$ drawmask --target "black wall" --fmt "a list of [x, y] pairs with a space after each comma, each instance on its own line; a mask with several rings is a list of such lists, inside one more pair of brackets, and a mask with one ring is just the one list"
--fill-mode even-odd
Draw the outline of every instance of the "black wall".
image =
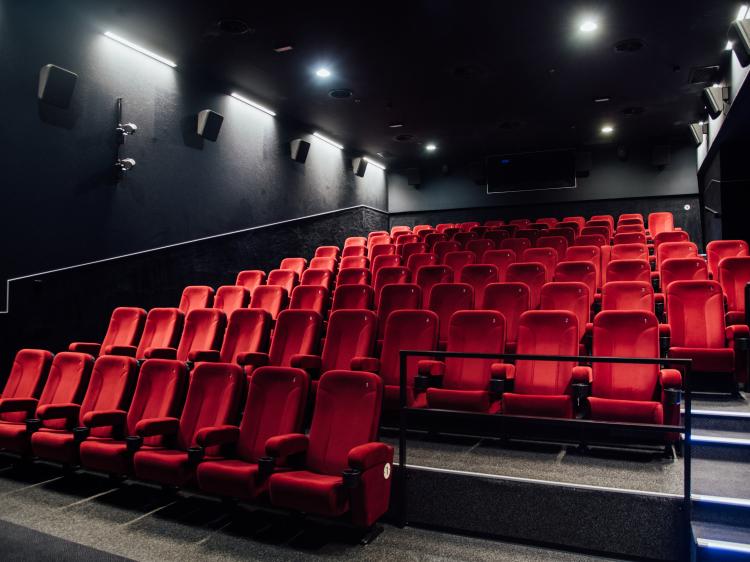
[[[113, 22], [92, 21], [79, 3], [59, 0], [25, 2], [0, 0], [0, 95], [4, 104], [0, 120], [2, 191], [0, 215], [0, 283], [12, 277], [326, 211], [364, 204], [383, 209], [387, 206], [385, 173], [371, 166], [364, 178], [354, 176], [348, 155], [313, 138], [307, 164], [296, 164], [290, 160], [288, 141], [300, 136], [308, 139], [307, 128], [266, 115], [226, 95], [230, 87], [202, 84], [186, 74], [187, 68], [171, 69], [101, 35]], [[50, 62], [80, 75], [70, 109], [53, 109], [36, 101], [38, 70]], [[115, 150], [115, 98], [124, 97], [124, 120], [136, 123], [140, 131], [124, 145], [121, 155], [137, 159], [137, 165], [118, 186], [110, 182]], [[194, 132], [197, 112], [208, 107], [226, 116], [218, 142], [203, 142]]]

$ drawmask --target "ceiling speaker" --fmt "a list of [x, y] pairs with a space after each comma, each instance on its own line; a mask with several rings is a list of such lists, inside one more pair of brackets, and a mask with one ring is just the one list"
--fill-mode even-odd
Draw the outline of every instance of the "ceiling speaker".
[[363, 157], [359, 157], [352, 160], [352, 165], [355, 175], [360, 177], [364, 177], [367, 167], [367, 162]]
[[406, 170], [407, 180], [408, 184], [412, 186], [418, 187], [421, 183], [421, 176], [420, 172], [418, 168], [411, 168]]
[[587, 151], [575, 152], [575, 176], [579, 178], [585, 177], [589, 177], [592, 164], [592, 156], [591, 152]]
[[47, 64], [41, 68], [39, 76], [38, 95], [38, 99], [48, 104], [61, 108], [66, 108], [69, 106], [77, 79], [77, 74], [63, 68], [51, 64]]
[[310, 143], [304, 140], [300, 139], [295, 139], [290, 142], [291, 152], [291, 158], [295, 161], [301, 163], [305, 163], [309, 152], [310, 147]]
[[218, 137], [224, 118], [222, 115], [211, 110], [206, 109], [199, 112], [198, 115], [197, 134], [206, 139], [212, 141], [216, 141]]
[[732, 44], [732, 48], [740, 63], [744, 67], [750, 64], [750, 20], [746, 19], [733, 21], [728, 32], [728, 37]]
[[729, 88], [725, 86], [720, 86], [718, 85], [704, 88], [703, 93], [703, 100], [706, 106], [710, 116], [714, 119], [718, 118], [722, 113], [729, 98]]

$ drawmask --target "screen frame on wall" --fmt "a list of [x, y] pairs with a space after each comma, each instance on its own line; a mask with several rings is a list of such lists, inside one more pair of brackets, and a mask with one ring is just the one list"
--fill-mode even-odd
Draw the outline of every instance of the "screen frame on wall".
[[[496, 195], [508, 193], [520, 193], [540, 191], [545, 191], [569, 189], [574, 189], [578, 187], [576, 168], [575, 153], [574, 149], [566, 148], [568, 149], [555, 149], [519, 152], [487, 155], [485, 158], [486, 195]], [[490, 189], [490, 180], [489, 169], [490, 159], [496, 159], [521, 155], [538, 154], [542, 153], [570, 153], [572, 160], [572, 172], [573, 184], [568, 186], [544, 187], [529, 189], [507, 189], [500, 191], [494, 191]]]

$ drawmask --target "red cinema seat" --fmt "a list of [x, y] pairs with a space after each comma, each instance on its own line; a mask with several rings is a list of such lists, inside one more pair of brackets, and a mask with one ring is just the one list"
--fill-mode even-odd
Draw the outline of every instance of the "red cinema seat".
[[[126, 436], [135, 435], [137, 423], [144, 419], [171, 417], [179, 416], [188, 383], [188, 373], [184, 363], [172, 360], [152, 359], [143, 363], [139, 372], [132, 399], [128, 408], [116, 408], [91, 410], [82, 417], [83, 427], [89, 428], [89, 436], [79, 444], [79, 456], [81, 465], [87, 469], [120, 476], [125, 475], [132, 475], [132, 454], [127, 450]], [[143, 449], [161, 449], [165, 444], [165, 440], [158, 436], [144, 439]]]
[[512, 250], [488, 250], [482, 257], [479, 263], [487, 265], [495, 265], [498, 269], [498, 279], [501, 283], [505, 281], [508, 266], [517, 261], [515, 252]]
[[436, 254], [432, 253], [418, 253], [410, 255], [406, 263], [406, 267], [411, 273], [411, 278], [415, 279], [418, 272], [422, 267], [435, 266], [439, 263]]
[[448, 253], [459, 251], [461, 250], [460, 244], [456, 242], [451, 240], [452, 241], [440, 241], [436, 242], [433, 248], [433, 252], [438, 256], [438, 259], [442, 264], [445, 257]]
[[[400, 404], [400, 350], [421, 350], [430, 351], [436, 349], [438, 333], [438, 317], [434, 312], [427, 310], [398, 310], [391, 313], [386, 320], [385, 334], [379, 359], [368, 357], [355, 358], [350, 366], [354, 370], [378, 373], [384, 384], [384, 409], [397, 410]], [[412, 406], [416, 402], [418, 406], [424, 406], [424, 393], [416, 395], [414, 385], [419, 357], [413, 356], [407, 359], [407, 405]], [[437, 289], [433, 288], [433, 296]]]
[[214, 308], [221, 310], [228, 316], [235, 310], [247, 307], [250, 299], [250, 294], [248, 290], [243, 287], [235, 285], [230, 285], [226, 286], [222, 286], [217, 289], [214, 301]]
[[397, 253], [401, 254], [400, 253], [399, 248], [407, 244], [412, 243], [421, 243], [420, 238], [418, 235], [411, 233], [401, 232], [394, 235], [393, 240], [396, 245]]
[[499, 248], [502, 241], [507, 239], [511, 236], [507, 231], [499, 230], [488, 230], [484, 235], [484, 239], [492, 241], [495, 247], [495, 248]]
[[327, 307], [329, 298], [328, 289], [323, 286], [298, 286], [292, 292], [289, 307], [290, 310], [312, 310], [323, 316]]
[[648, 262], [649, 260], [649, 253], [647, 245], [644, 243], [630, 243], [626, 244], [617, 244], [612, 247], [610, 259], [611, 261], [618, 260], [642, 260]]
[[[134, 473], [138, 479], [160, 483], [164, 485], [181, 487], [193, 482], [198, 461], [189, 451], [202, 442], [205, 435], [215, 432], [218, 428], [235, 423], [245, 379], [241, 370], [237, 365], [222, 363], [199, 363], [192, 373], [181, 417], [165, 417], [141, 419], [135, 426], [135, 435], [142, 438], [161, 437], [165, 440], [165, 447], [153, 448], [141, 447], [133, 456]], [[199, 449], [203, 459], [211, 460], [221, 455], [220, 446], [209, 446]]]
[[426, 253], [427, 249], [425, 242], [413, 242], [401, 246], [397, 246], [397, 253], [402, 257], [402, 263], [407, 264], [410, 256], [415, 254]]
[[193, 361], [209, 361], [229, 363], [236, 363], [239, 355], [245, 353], [263, 352], [267, 350], [271, 326], [271, 315], [262, 309], [237, 309], [230, 315], [220, 351], [212, 350], [194, 350], [191, 354]]
[[415, 284], [393, 284], [384, 286], [381, 292], [380, 300], [376, 309], [378, 320], [377, 340], [381, 341], [384, 337], [385, 328], [387, 324], [387, 319], [392, 312], [398, 310], [417, 310], [421, 308], [422, 300], [422, 295], [420, 287]]
[[558, 261], [558, 255], [555, 249], [551, 248], [531, 248], [524, 251], [521, 255], [519, 262], [535, 262], [543, 265], [545, 272], [545, 282], [551, 281], [552, 279], [555, 267]]
[[396, 255], [396, 246], [393, 244], [379, 244], [370, 248], [369, 257], [371, 264], [375, 265], [375, 262], [379, 256]]
[[654, 312], [654, 307], [655, 301], [653, 288], [650, 282], [638, 281], [609, 281], [602, 287], [601, 310], [634, 310], [650, 312]]
[[288, 257], [290, 258], [285, 258], [280, 262], [279, 269], [283, 270], [287, 270], [294, 271], [298, 277], [301, 277], [307, 266], [307, 261], [305, 258], [297, 257]]
[[321, 246], [316, 249], [314, 256], [316, 258], [331, 258], [338, 259], [340, 252], [339, 247], [335, 246]]
[[498, 219], [494, 220], [489, 220], [485, 221], [484, 226], [487, 226], [488, 228], [492, 228], [504, 225], [505, 221], [501, 219]]
[[675, 230], [673, 215], [671, 212], [657, 212], [648, 214], [648, 229], [651, 236], [654, 237], [663, 232]]
[[644, 220], [642, 214], [638, 213], [624, 213], [618, 216], [618, 223], [624, 220], [636, 220], [640, 222], [640, 224], [644, 224]]
[[116, 356], [101, 356], [94, 363], [88, 386], [81, 402], [51, 404], [37, 407], [36, 417], [41, 420], [41, 427], [31, 435], [31, 448], [34, 455], [41, 459], [53, 461], [66, 465], [75, 465], [79, 463], [78, 449], [80, 441], [87, 433], [93, 438], [110, 438], [114, 435], [112, 427], [99, 427], [92, 430], [73, 430], [84, 426], [85, 416], [90, 412], [117, 410], [125, 410], [129, 406], [137, 372], [136, 360], [130, 357]]
[[462, 232], [468, 232], [472, 230], [472, 229], [481, 225], [479, 222], [475, 221], [468, 221], [460, 224], [459, 227]]
[[456, 226], [452, 223], [441, 223], [436, 225], [436, 231], [439, 233], [443, 233], [446, 229], [453, 228]]
[[367, 255], [367, 249], [365, 246], [361, 246], [357, 245], [358, 246], [348, 246], [343, 248], [341, 255], [342, 258], [351, 257], [361, 257]]
[[87, 353], [96, 356], [109, 353], [112, 348], [118, 346], [134, 346], [141, 335], [145, 324], [146, 311], [140, 308], [130, 307], [118, 307], [112, 313], [107, 331], [101, 343], [75, 342], [70, 344], [68, 350], [75, 352]]
[[593, 215], [588, 222], [595, 221], [599, 221], [606, 222], [611, 230], [614, 230], [615, 222], [614, 224], [614, 219], [612, 215]]
[[461, 310], [473, 310], [474, 298], [472, 286], [462, 283], [440, 283], [433, 286], [428, 301], [428, 309], [436, 313], [439, 320], [439, 328], [438, 340], [440, 349], [444, 349], [447, 342], [450, 319], [455, 312]]
[[144, 360], [147, 350], [151, 348], [176, 347], [183, 328], [184, 320], [184, 315], [178, 308], [154, 308], [149, 311], [141, 337], [137, 347], [133, 345], [127, 346], [109, 346], [104, 350], [105, 354], [128, 356]]
[[175, 359], [179, 361], [185, 361], [192, 360], [191, 355], [192, 351], [216, 350], [220, 349], [226, 323], [226, 316], [222, 311], [214, 309], [196, 309], [187, 314], [178, 347], [165, 347], [161, 348], [153, 347], [146, 350], [145, 358]]
[[[660, 370], [658, 364], [606, 363], [594, 363], [592, 370], [591, 395], [588, 399], [591, 419], [603, 421], [678, 425], [680, 416], [679, 400], [676, 404], [670, 391], [682, 389], [681, 377], [678, 371], [671, 369]], [[659, 357], [659, 329], [657, 320], [653, 312], [630, 310], [607, 310], [598, 314], [594, 321], [593, 352], [595, 356], [610, 357]]]
[[[426, 389], [427, 406], [432, 408], [490, 413], [495, 413], [499, 408], [498, 397], [490, 392], [491, 365], [499, 359], [457, 358], [449, 358], [444, 361], [421, 360], [418, 364], [420, 379], [426, 381], [437, 377], [441, 382], [440, 387], [431, 386]], [[446, 350], [450, 352], [500, 354], [504, 353], [505, 333], [505, 324], [503, 315], [497, 311], [483, 310], [469, 311], [465, 310], [454, 313], [450, 320]]]
[[576, 224], [578, 227], [577, 232], [585, 226], [586, 220], [583, 216], [570, 216], [568, 217], [564, 217], [560, 224], [558, 222], [558, 228], [561, 223], [567, 223]]
[[579, 236], [599, 235], [603, 236], [605, 240], [605, 244], [608, 243], [612, 235], [611, 231], [609, 227], [604, 225], [591, 225], [591, 222], [590, 222], [580, 231]]
[[[28, 424], [23, 420], [34, 419], [40, 408], [47, 409], [70, 404], [79, 404], [87, 388], [94, 361], [93, 357], [87, 354], [72, 352], [62, 352], [55, 355], [50, 366], [49, 374], [38, 399], [32, 397], [3, 399], [0, 403], [0, 412], [3, 416], [0, 426], [0, 448], [12, 453], [26, 455], [30, 454], [30, 432], [42, 423], [35, 421], [33, 426]], [[63, 430], [67, 427], [65, 420], [51, 419], [43, 423], [45, 428], [58, 430]], [[23, 417], [18, 421], [12, 420]]]
[[623, 216], [621, 215], [617, 223], [617, 228], [624, 226], [640, 226], [645, 233], [644, 221], [642, 217], [635, 217]]
[[659, 253], [659, 247], [663, 244], [677, 242], [689, 242], [688, 234], [684, 231], [666, 231], [660, 233], [653, 237], [654, 254], [658, 257]]
[[679, 242], [664, 242], [655, 248], [656, 258], [656, 268], [657, 272], [661, 271], [662, 265], [667, 259], [688, 258], [693, 258], [698, 256], [697, 245], [691, 242], [685, 241]]
[[525, 228], [523, 229], [519, 229], [515, 234], [515, 239], [528, 239], [530, 242], [530, 247], [534, 247], [538, 239], [543, 236], [542, 231], [536, 229], [530, 228]]
[[629, 232], [625, 233], [619, 232], [615, 234], [613, 244], [617, 246], [635, 244], [642, 245], [646, 245], [647, 241], [646, 235], [642, 232]]
[[373, 309], [374, 291], [369, 285], [343, 285], [336, 288], [333, 295], [333, 299], [331, 307], [331, 312], [343, 309], [352, 309], [369, 310]]
[[388, 231], [384, 230], [380, 230], [376, 231], [369, 232], [367, 237], [368, 241], [368, 246], [372, 246], [371, 241], [375, 238], [386, 237], [390, 238], [390, 234]]
[[556, 282], [578, 282], [582, 283], [589, 289], [591, 301], [593, 304], [596, 293], [596, 269], [592, 263], [588, 261], [566, 261], [558, 264], [555, 268], [553, 279]]
[[280, 286], [261, 286], [254, 291], [250, 301], [249, 308], [254, 309], [260, 309], [264, 310], [270, 314], [272, 320], [276, 320], [281, 310], [285, 309], [287, 305], [288, 295], [287, 290]]
[[[309, 269], [324, 269], [333, 272], [337, 269], [336, 268], [337, 262], [335, 258], [323, 257], [316, 257], [311, 260], [309, 265]], [[353, 259], [361, 259], [359, 258], [350, 258]]]
[[390, 232], [391, 236], [398, 232], [411, 232], [411, 228], [407, 226], [393, 226]]
[[277, 269], [269, 272], [267, 279], [267, 286], [279, 286], [285, 289], [287, 294], [291, 294], [292, 289], [298, 284], [299, 277], [295, 271]]
[[[310, 286], [321, 287], [326, 289], [330, 288], [333, 275], [332, 271], [328, 269], [308, 269], [302, 273], [299, 286]], [[292, 289], [291, 295], [293, 295], [294, 291], [297, 287]]]
[[[730, 383], [745, 382], [746, 376], [742, 369], [744, 357], [735, 357], [744, 353], [735, 353], [735, 349], [741, 339], [745, 345], [748, 337], [748, 329], [746, 325], [725, 326], [723, 294], [721, 287], [716, 281], [674, 281], [668, 286], [666, 294], [667, 317], [670, 330], [670, 340], [669, 357], [689, 358], [693, 360], [691, 372], [729, 375]], [[716, 390], [720, 385], [712, 385]]]
[[232, 457], [209, 460], [198, 463], [196, 477], [199, 488], [203, 491], [220, 497], [252, 500], [268, 490], [268, 479], [270, 475], [259, 468], [259, 460], [265, 456], [265, 446], [269, 439], [301, 430], [308, 393], [309, 378], [303, 371], [294, 368], [274, 367], [261, 367], [250, 377], [244, 410], [239, 426], [227, 425], [201, 431], [196, 438], [197, 446], [204, 451], [208, 447], [232, 447]]
[[668, 259], [662, 262], [661, 273], [661, 287], [663, 294], [667, 290], [670, 284], [675, 281], [686, 280], [708, 280], [708, 272], [706, 262], [701, 258], [695, 257], [693, 258], [676, 258]]
[[[587, 326], [590, 318], [592, 299], [590, 288], [582, 282], [552, 282], [545, 284], [542, 288], [540, 296], [540, 310], [565, 310], [573, 313], [578, 320], [578, 332], [582, 343], [586, 340], [587, 333], [591, 330]], [[582, 348], [580, 355], [584, 355]]]
[[289, 434], [270, 439], [266, 445], [266, 453], [275, 458], [297, 455], [305, 458], [302, 470], [275, 473], [270, 477], [269, 486], [271, 504], [277, 507], [335, 518], [347, 517], [354, 525], [367, 528], [372, 526], [388, 509], [389, 504], [393, 454], [393, 447], [377, 441], [377, 436], [384, 388], [378, 377], [369, 373], [346, 371], [332, 371], [322, 377], [316, 398], [314, 413], [309, 435]]
[[523, 252], [523, 251], [532, 247], [532, 244], [530, 240], [526, 238], [508, 238], [510, 239], [503, 240], [500, 245], [500, 249], [505, 249], [514, 251], [516, 256], [520, 256]]
[[601, 286], [601, 266], [602, 262], [601, 255], [601, 246], [585, 245], [569, 247], [566, 253], [564, 261], [588, 261], [593, 264], [597, 273], [597, 288]]
[[28, 399], [36, 401], [39, 397], [48, 375], [53, 357], [49, 351], [34, 349], [23, 349], [18, 351], [14, 359], [13, 365], [0, 395], [0, 423], [9, 422], [22, 423], [28, 416], [22, 411], [8, 411], [4, 409]]
[[363, 237], [349, 237], [345, 239], [344, 248], [354, 246], [367, 246], [367, 238]]
[[523, 227], [527, 225], [532, 224], [531, 223], [530, 219], [522, 218], [518, 219], [514, 219], [510, 220], [508, 224], [510, 225], [514, 225], [519, 227]]
[[411, 275], [409, 270], [405, 267], [383, 267], [378, 270], [373, 286], [375, 294], [375, 308], [379, 306], [380, 297], [383, 287], [390, 284], [402, 284], [410, 282]]
[[518, 262], [509, 266], [507, 270], [506, 277], [507, 282], [519, 282], [524, 283], [529, 287], [530, 303], [530, 309], [536, 309], [539, 305], [541, 287], [546, 283], [546, 272], [543, 264], [536, 262]]
[[380, 245], [389, 245], [394, 242], [388, 234], [384, 234], [380, 235], [369, 237], [367, 246], [368, 252], [369, 257], [375, 246]]
[[247, 289], [251, 295], [258, 286], [265, 284], [266, 274], [260, 270], [245, 270], [238, 273], [235, 284]]
[[185, 314], [195, 309], [204, 308], [210, 308], [213, 302], [214, 292], [212, 288], [207, 286], [187, 286], [183, 291], [179, 305], [179, 309]]
[[435, 232], [437, 233], [432, 233], [425, 236], [424, 241], [427, 247], [428, 251], [433, 251], [435, 244], [442, 241], [448, 241], [448, 237], [444, 234]]
[[748, 283], [750, 283], [750, 257], [745, 256], [743, 257], [731, 257], [722, 259], [719, 268], [719, 281], [723, 289], [726, 298], [727, 306], [727, 325], [746, 324], [746, 311], [745, 290]]
[[349, 256], [351, 257], [342, 258], [340, 265], [340, 269], [360, 268], [369, 269], [370, 266], [368, 258], [361, 256]]
[[[542, 238], [557, 237], [562, 237], [566, 243], [566, 249], [574, 243], [575, 237], [577, 234], [577, 228], [572, 227], [575, 225], [562, 226], [558, 226], [564, 223], [558, 223], [557, 227], [549, 229]], [[565, 252], [558, 249], [560, 256], [564, 256]]]
[[474, 264], [476, 261], [476, 256], [471, 251], [458, 251], [456, 252], [450, 252], [444, 256], [443, 264], [451, 268], [454, 272], [455, 276], [454, 278], [457, 283], [460, 279], [460, 272], [464, 266]]
[[610, 261], [607, 267], [607, 283], [622, 281], [635, 281], [651, 283], [651, 270], [648, 261], [641, 259], [617, 259]]
[[[573, 378], [575, 363], [567, 361], [535, 361], [518, 359], [514, 365], [497, 365], [492, 367], [508, 385], [511, 379], [513, 391], [502, 393], [502, 412], [509, 415], [516, 415], [570, 418], [574, 418], [574, 401], [572, 395], [572, 383], [577, 381]], [[519, 321], [516, 353], [522, 354], [577, 356], [579, 348], [578, 323], [574, 313], [562, 310], [544, 311], [524, 312]]]
[[459, 273], [459, 282], [470, 285], [473, 288], [475, 308], [479, 309], [483, 307], [484, 292], [487, 285], [491, 283], [495, 283], [499, 281], [499, 275], [497, 267], [493, 265], [485, 265], [473, 264], [464, 266]]
[[493, 250], [495, 249], [495, 243], [491, 240], [484, 238], [482, 239], [472, 240], [468, 242], [466, 246], [466, 250], [470, 251], [475, 254], [476, 258], [476, 263], [479, 263], [482, 257], [486, 251]]
[[424, 231], [434, 231], [433, 227], [431, 225], [423, 224], [421, 225], [415, 225], [412, 230], [414, 233], [419, 234], [423, 232]]
[[559, 259], [563, 259], [567, 250], [568, 244], [567, 240], [565, 237], [557, 235], [553, 236], [541, 236], [537, 241], [537, 248], [551, 248], [555, 250]]
[[600, 247], [608, 244], [608, 240], [604, 235], [600, 234], [589, 234], [585, 235], [578, 235], [575, 240], [573, 246], [593, 246]]
[[420, 288], [422, 293], [422, 301], [421, 306], [416, 308], [427, 308], [429, 303], [430, 294], [433, 286], [440, 283], [452, 283], [454, 279], [454, 273], [452, 269], [444, 265], [423, 266], [417, 271], [415, 282]]
[[713, 279], [719, 280], [719, 265], [722, 260], [729, 257], [741, 257], [748, 256], [748, 243], [743, 240], [717, 240], [707, 243], [706, 250], [709, 272]]
[[458, 243], [461, 247], [461, 249], [466, 249], [466, 246], [470, 241], [479, 239], [479, 235], [474, 232], [466, 232], [462, 231], [454, 234], [452, 240]]
[[504, 282], [488, 285], [485, 290], [485, 296], [483, 305], [485, 310], [494, 310], [502, 313], [505, 319], [505, 348], [508, 353], [514, 353], [516, 349], [519, 319], [523, 313], [530, 309], [530, 289], [525, 283]]
[[619, 234], [641, 234], [645, 239], [646, 237], [644, 226], [642, 225], [624, 224], [626, 225], [619, 225], [616, 231], [616, 235]]
[[545, 225], [546, 228], [551, 228], [555, 226], [558, 222], [559, 221], [555, 218], [538, 218], [535, 222], [536, 224], [540, 224]]
[[401, 257], [395, 254], [390, 255], [384, 255], [378, 256], [372, 261], [371, 270], [371, 278], [375, 279], [379, 270], [385, 267], [397, 267], [401, 266]]

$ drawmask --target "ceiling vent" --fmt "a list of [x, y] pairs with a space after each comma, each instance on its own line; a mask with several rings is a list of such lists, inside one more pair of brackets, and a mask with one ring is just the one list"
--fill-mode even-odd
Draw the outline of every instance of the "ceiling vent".
[[720, 81], [720, 67], [716, 64], [711, 66], [697, 67], [693, 67], [690, 71], [688, 78], [688, 83], [693, 84], [714, 83]]
[[625, 39], [618, 42], [614, 45], [615, 52], [622, 53], [631, 53], [639, 51], [643, 48], [645, 44], [643, 40], [636, 38], [631, 38], [629, 39]]
[[335, 99], [350, 99], [353, 95], [353, 91], [349, 89], [339, 88], [337, 89], [333, 89], [329, 91], [328, 95]]

